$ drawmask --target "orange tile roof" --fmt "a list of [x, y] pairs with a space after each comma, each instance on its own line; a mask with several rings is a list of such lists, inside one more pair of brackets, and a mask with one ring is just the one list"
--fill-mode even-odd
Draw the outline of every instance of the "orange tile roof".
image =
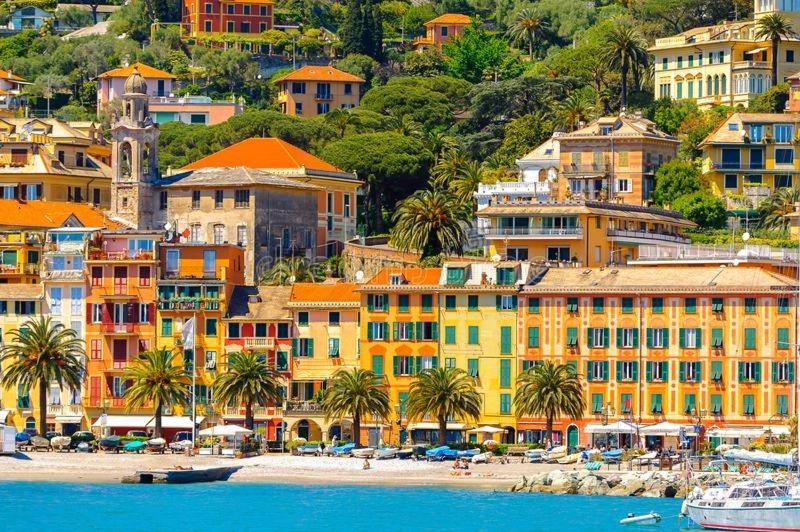
[[354, 290], [359, 286], [353, 283], [339, 282], [324, 283], [295, 283], [292, 287], [292, 291], [289, 300], [289, 304], [308, 303], [360, 303], [360, 295]]
[[196, 170], [202, 168], [244, 166], [257, 169], [299, 169], [303, 167], [310, 170], [316, 170], [330, 172], [343, 172], [342, 170], [320, 159], [301, 149], [278, 138], [250, 138], [234, 144], [198, 160], [183, 167], [184, 170]]
[[472, 19], [466, 15], [455, 13], [447, 13], [439, 16], [429, 21], [424, 24], [426, 26], [436, 24], [461, 24], [468, 25], [472, 23]]
[[0, 78], [14, 81], [18, 81], [22, 82], [26, 81], [25, 79], [14, 74], [10, 71], [2, 69], [0, 69]]
[[342, 82], [365, 83], [364, 79], [331, 66], [318, 66], [306, 65], [289, 73], [282, 77], [275, 80], [274, 83], [278, 83], [284, 81], [327, 81]]
[[396, 267], [386, 267], [379, 272], [365, 284], [369, 285], [390, 285], [390, 276], [400, 274], [404, 280], [404, 284], [398, 286], [404, 286], [438, 285], [440, 280], [441, 268], [426, 268], [410, 267], [406, 268]]
[[142, 63], [137, 62], [127, 66], [110, 70], [99, 75], [98, 78], [105, 78], [122, 77], [126, 78], [133, 73], [134, 67], [138, 67], [138, 70], [141, 76], [146, 79], [151, 78], [164, 78], [175, 79], [175, 76], [169, 73]]
[[119, 229], [123, 226], [107, 217], [103, 212], [87, 204], [52, 201], [22, 201], [7, 199], [0, 199], [0, 227], [27, 228], [38, 228], [45, 229], [62, 227], [69, 218], [74, 215], [84, 227], [97, 227], [111, 229]]

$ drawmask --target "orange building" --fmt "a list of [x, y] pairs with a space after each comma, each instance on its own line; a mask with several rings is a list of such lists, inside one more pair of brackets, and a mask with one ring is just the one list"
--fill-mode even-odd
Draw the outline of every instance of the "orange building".
[[461, 35], [466, 27], [472, 24], [472, 20], [466, 15], [454, 13], [446, 13], [427, 22], [424, 25], [426, 32], [425, 36], [416, 38], [413, 42], [413, 46], [415, 50], [422, 51], [429, 48], [435, 48], [440, 51], [443, 44], [453, 37]]
[[[317, 218], [316, 251], [310, 257], [323, 258], [336, 254], [345, 243], [356, 235], [357, 212], [356, 197], [358, 189], [362, 183], [355, 174], [344, 171], [295, 146], [277, 138], [252, 138], [237, 143], [187, 165], [181, 170], [197, 170], [206, 168], [243, 167], [258, 169], [278, 176], [322, 187], [317, 193]], [[291, 234], [292, 228], [284, 228], [284, 233]], [[277, 224], [273, 219], [272, 228]]]
[[[140, 352], [148, 350], [155, 346], [157, 255], [157, 245], [161, 238], [161, 232], [145, 231], [112, 231], [102, 233], [100, 239], [90, 243], [86, 265], [89, 276], [86, 300], [86, 351], [87, 384], [84, 390], [83, 402], [89, 426], [98, 421], [102, 413], [106, 413], [107, 427], [114, 432], [145, 428], [134, 423], [124, 426], [125, 402], [123, 395], [128, 384], [122, 374]], [[151, 414], [153, 409], [147, 408], [141, 414]], [[110, 418], [121, 423], [107, 423]]]
[[[224, 321], [224, 353], [220, 361], [219, 371], [226, 371], [228, 354], [242, 351], [252, 351], [262, 354], [271, 366], [277, 370], [288, 381], [290, 374], [290, 367], [289, 363], [291, 350], [292, 314], [286, 307], [292, 288], [288, 286], [236, 286], [233, 290]], [[282, 441], [281, 426], [281, 405], [255, 405], [254, 412], [255, 431], [264, 433], [265, 440]], [[243, 425], [245, 416], [245, 405], [226, 406], [222, 416], [226, 422]]]
[[365, 80], [352, 74], [342, 71], [331, 66], [318, 66], [306, 65], [274, 81], [278, 88], [278, 102], [283, 113], [292, 116], [312, 117], [322, 115], [334, 109], [341, 108], [349, 109], [359, 105], [361, 93], [361, 88]]

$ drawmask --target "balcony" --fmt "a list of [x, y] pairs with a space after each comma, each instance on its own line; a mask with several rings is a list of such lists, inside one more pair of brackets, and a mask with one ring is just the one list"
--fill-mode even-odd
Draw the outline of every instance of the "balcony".
[[0, 275], [39, 275], [39, 268], [38, 264], [4, 264], [0, 266]]
[[221, 309], [221, 303], [219, 299], [196, 298], [176, 298], [172, 299], [158, 299], [158, 310], [187, 311], [209, 310], [213, 311]]
[[99, 296], [105, 299], [129, 299], [138, 297], [136, 293], [134, 293], [133, 287], [129, 288], [127, 284], [125, 285], [114, 285], [113, 288], [108, 288], [104, 289], [99, 292]]
[[80, 281], [84, 279], [85, 273], [83, 269], [78, 270], [45, 270], [42, 274], [43, 279], [54, 281]]
[[322, 92], [324, 93], [316, 93], [314, 97], [315, 97], [315, 100], [320, 101], [331, 101], [333, 98], [333, 94], [330, 92], [326, 92], [328, 93]]
[[47, 415], [50, 416], [83, 416], [83, 407], [79, 404], [71, 404], [67, 405], [55, 404], [48, 404], [47, 409]]
[[644, 231], [616, 230], [609, 228], [607, 235], [611, 241], [630, 240], [636, 241], [637, 240], [651, 241], [655, 240], [659, 241], [670, 242], [685, 244], [689, 243], [689, 239], [681, 235], [672, 233], [656, 233]]
[[[254, 418], [269, 418], [280, 414], [279, 409], [273, 407], [255, 406], [253, 409]], [[244, 417], [246, 414], [246, 410], [244, 406], [225, 406], [223, 414], [226, 417]]]
[[275, 345], [275, 341], [274, 338], [244, 338], [244, 347], [247, 349], [273, 349]]
[[155, 256], [153, 252], [139, 252], [131, 254], [126, 251], [107, 252], [98, 250], [90, 250], [87, 261], [127, 262], [138, 261], [155, 261]]
[[598, 175], [598, 174], [603, 175], [608, 174], [611, 170], [613, 166], [609, 163], [594, 163], [590, 164], [571, 164], [563, 165], [562, 171], [565, 175], [576, 176], [585, 174]]
[[736, 161], [735, 162], [727, 161], [713, 161], [711, 164], [711, 170], [724, 170], [741, 171], [764, 170], [766, 169], [764, 162], [756, 162], [744, 163]]
[[120, 335], [124, 335], [133, 334], [136, 330], [136, 323], [101, 323], [101, 332], [105, 334]]
[[770, 70], [771, 68], [769, 62], [763, 61], [757, 61], [748, 60], [744, 61], [734, 61], [732, 64], [732, 70], [750, 70], [754, 69], [759, 70]]
[[288, 401], [284, 413], [285, 416], [298, 416], [319, 415], [323, 415], [323, 409], [321, 404], [313, 401]]
[[561, 238], [566, 239], [578, 239], [582, 238], [582, 227], [564, 228], [519, 227], [509, 228], [503, 228], [491, 227], [480, 231], [483, 236], [488, 238], [520, 237], [524, 238], [543, 239]]
[[800, 253], [794, 249], [774, 248], [763, 245], [750, 245], [743, 248], [733, 248], [729, 246], [707, 246], [686, 244], [661, 246], [655, 244], [640, 246], [638, 256], [635, 262], [724, 262], [736, 260], [741, 261], [753, 260], [789, 264], [800, 262]]

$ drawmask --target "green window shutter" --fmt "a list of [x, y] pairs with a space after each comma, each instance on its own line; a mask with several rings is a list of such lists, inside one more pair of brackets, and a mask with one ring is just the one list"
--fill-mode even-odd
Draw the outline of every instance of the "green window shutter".
[[372, 369], [373, 373], [377, 376], [383, 376], [383, 355], [372, 355]]
[[416, 322], [414, 323], [415, 333], [415, 339], [419, 339], [418, 340], [422, 338], [422, 322]]
[[662, 395], [660, 394], [651, 394], [651, 413], [663, 413]]
[[587, 360], [586, 365], [586, 377], [587, 381], [592, 379], [592, 372], [593, 362]]
[[500, 414], [510, 414], [511, 410], [511, 398], [510, 394], [504, 393], [500, 395]]
[[299, 345], [299, 341], [297, 338], [293, 338], [291, 343], [292, 347], [292, 352], [294, 356], [298, 356], [299, 354], [298, 349]]
[[418, 356], [414, 357], [411, 357], [413, 365], [413, 368], [412, 375], [416, 375], [420, 373], [422, 369], [422, 358], [424, 357]]
[[604, 382], [608, 382], [609, 378], [609, 363], [608, 361], [604, 361], [602, 362], [603, 366], [603, 380]]
[[617, 382], [622, 381], [623, 374], [622, 376], [622, 364], [624, 364], [620, 361], [616, 361], [616, 378]]
[[432, 369], [437, 369], [438, 367], [439, 356], [435, 356], [433, 358], [432, 356], [432, 361], [431, 365]]
[[507, 326], [501, 326], [501, 355], [507, 355], [512, 353], [512, 348], [511, 327]]
[[623, 335], [623, 329], [621, 328], [617, 328], [616, 331], [616, 345], [617, 349], [622, 347]]
[[712, 331], [711, 348], [721, 348], [723, 344], [723, 328], [713, 328]]
[[567, 346], [576, 346], [578, 337], [578, 329], [575, 327], [567, 327]]
[[634, 382], [638, 382], [639, 374], [639, 370], [638, 363], [639, 362], [635, 361], [632, 364], [632, 377]]
[[646, 362], [645, 365], [645, 370], [646, 382], [652, 382], [652, 362]]
[[528, 348], [539, 348], [539, 327], [528, 327]]
[[741, 383], [745, 381], [745, 363], [743, 362], [739, 362], [738, 365], [738, 382]]
[[784, 314], [789, 312], [789, 298], [787, 297], [779, 297], [778, 300], [778, 313]]
[[538, 314], [540, 311], [540, 299], [537, 297], [532, 297], [528, 299], [528, 312], [532, 314]]
[[400, 338], [399, 332], [399, 328], [400, 324], [398, 322], [394, 322], [392, 325], [393, 331], [393, 340], [397, 342]]
[[518, 308], [518, 297], [517, 295], [513, 295], [512, 298], [512, 309], [515, 310]]
[[794, 383], [795, 367], [795, 362], [789, 362], [788, 365], [788, 375], [789, 381], [790, 383]]
[[400, 357], [398, 356], [393, 356], [393, 374], [396, 376], [400, 375]]
[[762, 365], [761, 362], [755, 362], [754, 370], [755, 382], [760, 384], [761, 380], [761, 369]]
[[744, 349], [756, 349], [756, 328], [745, 328], [744, 333]]
[[389, 311], [388, 310], [388, 304], [389, 296], [388, 294], [384, 294], [383, 297], [383, 301], [382, 310], [385, 312]]
[[496, 310], [499, 311], [501, 310], [501, 304], [502, 296], [498, 295], [496, 295]]
[[789, 328], [777, 328], [777, 349], [787, 349], [790, 347], [789, 342]]
[[479, 300], [477, 295], [468, 295], [468, 310], [471, 311], [477, 311], [479, 307]]
[[712, 381], [718, 382], [722, 380], [723, 365], [721, 361], [711, 361], [711, 377]]
[[639, 328], [634, 328], [632, 332], [633, 338], [633, 344], [634, 348], [638, 348], [639, 346]]
[[409, 311], [409, 296], [405, 294], [398, 295], [398, 311], [405, 313]]
[[[367, 325], [367, 337], [368, 341], [372, 341], [373, 339], [373, 322], [368, 322]], [[295, 345], [293, 340], [293, 352], [295, 349]]]
[[696, 328], [695, 331], [695, 348], [699, 348], [698, 349], [702, 347], [702, 332], [703, 332], [701, 328]]
[[477, 377], [479, 376], [478, 369], [479, 363], [478, 359], [472, 358], [468, 360], [468, 374], [473, 377]]
[[781, 415], [788, 415], [788, 395], [777, 395], [777, 410], [776, 414]]
[[448, 310], [454, 310], [456, 307], [456, 296], [454, 295], [446, 295], [445, 298], [445, 309]]
[[686, 380], [686, 362], [680, 362], [679, 365], [679, 382], [685, 382]]
[[685, 312], [691, 314], [697, 313], [696, 312], [696, 298], [685, 298]]
[[608, 349], [609, 345], [610, 336], [610, 332], [609, 328], [604, 328], [603, 331], [603, 347]]
[[597, 413], [601, 412], [603, 408], [603, 393], [592, 393], [592, 412]]
[[683, 349], [684, 348], [686, 348], [686, 329], [684, 328], [680, 328], [679, 331], [679, 347]]
[[471, 345], [475, 345], [479, 344], [479, 326], [468, 326], [468, 343]]
[[651, 328], [647, 328], [646, 331], [646, 344], [647, 348], [652, 348], [653, 346], [653, 329]]
[[445, 344], [448, 344], [452, 345], [456, 343], [456, 326], [445, 326]]
[[772, 383], [778, 383], [779, 381], [779, 363], [777, 362], [771, 362], [770, 367], [771, 365], [771, 373]]
[[685, 407], [684, 413], [690, 413], [696, 409], [696, 398], [695, 394], [686, 394], [684, 399]]
[[597, 297], [593, 298], [593, 312], [596, 313], [603, 313], [604, 311], [604, 299], [601, 297]]
[[500, 359], [500, 387], [506, 388], [511, 386], [511, 359]]
[[669, 363], [665, 361], [659, 363], [662, 365], [662, 378], [663, 382], [668, 382], [669, 380]]
[[310, 338], [308, 339], [307, 340], [307, 352], [308, 356], [313, 357], [314, 355], [314, 340]]
[[663, 338], [663, 342], [664, 348], [669, 348], [670, 343], [669, 342], [669, 328], [663, 328], [662, 330]]
[[632, 313], [633, 311], [633, 298], [629, 297], [623, 297], [622, 300], [622, 312], [625, 313]]
[[438, 339], [438, 323], [436, 322], [432, 322], [431, 325], [431, 336], [432, 340], [437, 341]]
[[571, 374], [576, 375], [577, 373], [577, 361], [568, 361], [567, 360], [566, 365]]
[[587, 330], [587, 345], [590, 349], [594, 347], [593, 341], [593, 332], [594, 328], [590, 327]]
[[652, 298], [652, 312], [655, 313], [659, 314], [663, 313], [663, 298], [657, 297], [659, 298]]
[[745, 298], [744, 302], [745, 312], [745, 313], [750, 314], [752, 314], [756, 312], [756, 298]]
[[722, 415], [722, 394], [711, 394], [711, 415]]
[[694, 362], [695, 372], [695, 381], [698, 382], [702, 382], [702, 362]]
[[370, 294], [368, 295], [367, 296], [367, 308], [370, 313], [374, 310], [374, 295]]

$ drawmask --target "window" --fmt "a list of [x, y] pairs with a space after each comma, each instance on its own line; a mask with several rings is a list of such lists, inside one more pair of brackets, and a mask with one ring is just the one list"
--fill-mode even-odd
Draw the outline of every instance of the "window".
[[691, 415], [696, 412], [696, 394], [684, 394], [684, 414]]
[[[226, 29], [228, 33], [232, 33], [235, 32], [235, 25], [234, 21], [228, 21], [226, 25]], [[229, 13], [231, 13], [234, 6], [229, 4], [228, 9], [229, 7]]]
[[217, 319], [211, 318], [207, 318], [205, 321], [205, 334], [208, 336], [217, 336]]
[[173, 329], [172, 325], [173, 325], [171, 318], [162, 318], [161, 331], [161, 336], [171, 336]]
[[221, 224], [215, 224], [213, 227], [213, 243], [216, 245], [220, 245], [226, 243], [225, 226]]
[[216, 271], [216, 250], [203, 250], [203, 272], [204, 276], [214, 276]]
[[638, 346], [638, 328], [617, 328], [617, 348], [626, 348], [630, 349]]
[[701, 366], [701, 362], [679, 362], [679, 378], [680, 382], [700, 382], [702, 375]]
[[717, 349], [723, 348], [723, 328], [713, 328], [711, 332], [712, 332], [711, 337], [711, 347]]
[[608, 347], [608, 328], [589, 328], [587, 338], [587, 343], [589, 348], [603, 348]]
[[463, 285], [465, 282], [465, 268], [457, 267], [447, 267], [447, 272], [446, 285]]
[[775, 164], [784, 164], [789, 165], [793, 164], [794, 154], [793, 148], [775, 148]]
[[456, 344], [456, 326], [445, 326], [445, 344], [452, 345]]
[[169, 273], [177, 273], [179, 268], [180, 254], [180, 250], [176, 249], [167, 249], [166, 254], [166, 271]]
[[755, 415], [755, 396], [750, 394], [743, 395], [743, 409], [742, 411], [743, 415]]
[[784, 416], [788, 415], [788, 395], [781, 394], [776, 396], [776, 414]]
[[289, 323], [279, 323], [277, 326], [277, 333], [276, 337], [279, 339], [284, 339], [289, 338]]
[[629, 297], [623, 297], [622, 300], [622, 313], [633, 313], [633, 298]]
[[317, 115], [320, 115], [328, 113], [330, 109], [330, 104], [327, 102], [318, 102], [317, 105]]
[[792, 176], [788, 174], [776, 174], [774, 177], [774, 188], [792, 188]]
[[478, 326], [470, 325], [468, 328], [468, 345], [479, 345], [479, 337], [480, 335]]
[[200, 208], [200, 191], [192, 191], [191, 196], [191, 207], [194, 211]]
[[793, 135], [793, 126], [789, 124], [775, 124], [773, 127], [773, 133], [775, 142], [780, 143], [788, 143], [792, 141]]
[[794, 50], [786, 50], [786, 62], [789, 63], [793, 63], [795, 60], [795, 54]]
[[646, 382], [666, 382], [668, 379], [668, 362], [664, 361], [659, 362], [646, 362]]
[[441, 26], [440, 29], [440, 33], [442, 37], [447, 37], [448, 35], [448, 27], [446, 26]]
[[593, 312], [596, 313], [603, 313], [604, 311], [604, 298], [600, 297], [597, 297], [593, 298]]
[[455, 310], [456, 308], [456, 296], [454, 295], [446, 295], [445, 298], [445, 309], [448, 310]]
[[684, 309], [685, 313], [690, 314], [695, 314], [697, 311], [697, 302], [696, 298], [685, 298], [684, 303]]
[[376, 377], [381, 377], [385, 374], [384, 373], [383, 355], [372, 355], [372, 370]]
[[744, 298], [744, 312], [747, 314], [756, 314], [756, 306], [757, 302], [756, 298]]
[[540, 345], [540, 338], [539, 331], [540, 331], [539, 327], [528, 327], [527, 333], [527, 344], [528, 348], [538, 348]]
[[429, 322], [417, 322], [416, 327], [415, 336], [418, 341], [434, 341], [438, 339], [438, 324], [435, 322]]
[[59, 287], [52, 287], [49, 292], [50, 298], [50, 309], [52, 314], [60, 314], [62, 306], [62, 289]]
[[70, 287], [70, 314], [74, 316], [81, 314], [83, 295], [83, 287]]
[[509, 388], [511, 385], [511, 359], [500, 359], [500, 388]]
[[314, 340], [310, 338], [294, 338], [293, 341], [293, 351], [297, 357], [314, 357]]
[[472, 358], [467, 360], [467, 373], [472, 377], [478, 378], [479, 374], [479, 359]]
[[592, 393], [592, 414], [601, 414], [603, 411], [604, 402], [602, 393]]
[[568, 298], [567, 299], [567, 303], [566, 308], [567, 312], [573, 313], [577, 313], [578, 309], [578, 298], [572, 297]]
[[669, 345], [668, 335], [669, 337], [669, 329], [665, 328], [647, 328], [647, 347], [656, 349], [667, 348]]
[[[254, 333], [256, 338], [266, 338], [268, 330], [266, 323], [255, 323], [255, 331]], [[216, 329], [216, 323], [215, 326]]]
[[386, 340], [386, 322], [369, 322], [367, 328], [368, 336], [368, 340], [373, 341], [381, 341]]
[[623, 393], [620, 397], [620, 412], [624, 414], [630, 414], [632, 411], [632, 394], [627, 393]]
[[500, 414], [507, 415], [511, 413], [511, 395], [507, 393], [500, 393]]
[[499, 295], [496, 296], [497, 302], [497, 310], [516, 310], [517, 306], [517, 296], [513, 295]]
[[368, 311], [373, 312], [384, 312], [388, 311], [388, 295], [384, 294], [371, 294], [367, 296]]
[[343, 216], [347, 218], [351, 217], [351, 213], [350, 194], [344, 194], [343, 197]]
[[724, 187], [727, 189], [738, 189], [738, 176], [735, 174], [726, 174], [724, 177]]
[[744, 328], [744, 349], [749, 349], [751, 350], [756, 349], [756, 328]]
[[328, 354], [329, 358], [339, 358], [339, 344], [340, 340], [337, 338], [330, 338], [328, 341]]
[[540, 311], [540, 299], [538, 298], [533, 298], [533, 297], [528, 299], [528, 312], [531, 314], [538, 314]]
[[602, 361], [589, 361], [587, 364], [587, 372], [588, 380], [595, 382], [604, 382], [608, 380], [608, 362]]
[[663, 298], [659, 297], [655, 297], [651, 299], [652, 313], [657, 314], [662, 314], [664, 307], [664, 302]]
[[712, 298], [712, 312], [716, 313], [720, 313], [723, 312], [723, 298]]
[[764, 132], [763, 124], [751, 124], [749, 127], [749, 137], [752, 142], [761, 142], [763, 138], [763, 130]]
[[696, 349], [701, 347], [701, 329], [697, 328], [684, 328], [680, 330], [680, 343], [679, 347], [686, 349]]
[[467, 298], [468, 305], [467, 306], [468, 311], [475, 311], [479, 310], [479, 300], [477, 295], [468, 295]]
[[405, 313], [409, 312], [409, 295], [405, 294], [399, 294], [398, 297], [398, 312]]
[[189, 241], [193, 243], [198, 243], [203, 241], [201, 233], [201, 224], [190, 224], [190, 232]]
[[304, 327], [308, 326], [309, 322], [309, 313], [305, 311], [301, 311], [299, 312], [298, 313], [298, 326], [303, 327]]
[[338, 312], [329, 312], [328, 315], [328, 325], [333, 327], [337, 327], [340, 326], [340, 313]]
[[761, 383], [761, 362], [738, 362], [738, 379], [740, 383]]
[[292, 94], [305, 94], [306, 92], [306, 86], [305, 82], [292, 82], [291, 86], [291, 90]]
[[352, 84], [350, 83], [345, 83], [344, 88], [344, 94], [347, 95], [352, 95]]
[[637, 362], [625, 361], [618, 361], [616, 369], [617, 371], [617, 382], [630, 382], [638, 380], [638, 366]]
[[631, 180], [627, 179], [617, 179], [617, 192], [623, 193], [627, 193], [632, 191]]
[[433, 296], [430, 294], [421, 294], [421, 305], [422, 311], [427, 313], [432, 312], [433, 302]]
[[445, 368], [455, 368], [456, 366], [456, 360], [457, 359], [448, 357], [449, 358], [445, 358]]
[[651, 408], [651, 414], [663, 414], [663, 407], [662, 394], [651, 394], [651, 398], [650, 402]]
[[683, 67], [683, 58], [682, 56], [678, 56], [677, 59], [677, 68], [679, 69]]
[[567, 327], [567, 334], [566, 339], [567, 347], [573, 348], [577, 347], [578, 343], [578, 327]]
[[410, 356], [393, 356], [393, 372], [395, 376], [409, 375], [413, 375], [417, 373], [416, 368], [415, 358]]
[[235, 195], [235, 207], [242, 208], [249, 207], [250, 201], [250, 190], [235, 190], [234, 197]]
[[146, 304], [138, 304], [138, 323], [144, 323], [142, 324], [150, 323], [150, 305]]
[[772, 362], [772, 383], [794, 383], [794, 362], [787, 362]]

